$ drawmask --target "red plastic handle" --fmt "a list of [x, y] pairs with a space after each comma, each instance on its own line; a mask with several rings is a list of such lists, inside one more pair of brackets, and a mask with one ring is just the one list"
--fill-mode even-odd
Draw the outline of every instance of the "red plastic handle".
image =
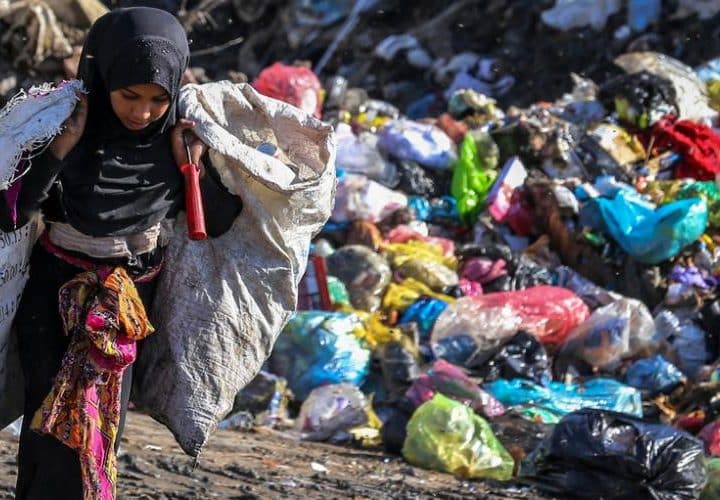
[[191, 240], [205, 240], [207, 237], [202, 197], [200, 189], [199, 178], [200, 171], [197, 165], [188, 163], [179, 167], [185, 179], [185, 199], [187, 219], [188, 235]]

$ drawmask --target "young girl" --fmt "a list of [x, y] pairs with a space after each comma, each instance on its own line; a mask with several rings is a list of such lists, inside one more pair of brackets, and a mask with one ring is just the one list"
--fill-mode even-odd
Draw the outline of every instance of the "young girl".
[[[46, 152], [34, 160], [30, 172], [23, 178], [14, 225], [21, 226], [41, 210], [47, 227], [31, 256], [29, 278], [15, 320], [25, 384], [24, 422], [20, 439], [17, 499], [53, 498], [78, 499], [91, 487], [82, 471], [78, 453], [56, 438], [30, 429], [33, 418], [52, 389], [72, 339], [64, 334], [65, 310], [76, 306], [65, 296], [57, 297], [62, 286], [85, 271], [105, 272], [120, 267], [132, 278], [145, 310], [150, 310], [155, 278], [160, 270], [171, 220], [184, 205], [183, 179], [177, 166], [188, 162], [183, 133], [194, 125], [177, 117], [177, 102], [182, 76], [190, 60], [186, 34], [175, 18], [167, 12], [147, 7], [115, 10], [99, 19], [89, 32], [81, 58], [78, 76], [88, 89], [62, 133], [51, 142]], [[239, 201], [225, 190], [211, 167], [200, 175], [209, 236], [224, 233], [241, 210]], [[113, 444], [117, 450], [130, 394], [132, 372], [129, 366], [123, 373], [119, 423]], [[190, 144], [194, 163], [198, 164], [206, 147], [193, 135]], [[4, 231], [12, 229], [7, 212], [1, 218]]]

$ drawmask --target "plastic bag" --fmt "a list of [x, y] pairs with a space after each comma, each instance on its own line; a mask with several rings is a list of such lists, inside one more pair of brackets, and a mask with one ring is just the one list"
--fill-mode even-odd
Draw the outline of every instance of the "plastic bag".
[[458, 285], [458, 277], [455, 272], [442, 264], [437, 262], [411, 258], [396, 268], [395, 271], [401, 278], [413, 278], [423, 283], [436, 292], [440, 292], [447, 288]]
[[387, 311], [397, 311], [401, 313], [405, 312], [410, 306], [422, 297], [428, 297], [437, 299], [449, 303], [455, 302], [454, 298], [446, 295], [433, 292], [431, 289], [422, 283], [412, 278], [408, 278], [398, 284], [392, 282], [388, 287], [382, 302], [383, 308]]
[[689, 434], [669, 426], [649, 423], [614, 412], [586, 409], [568, 415], [555, 427], [551, 435], [536, 449], [522, 466], [520, 477], [555, 494], [568, 494], [575, 498], [612, 498], [616, 499], [649, 498], [663, 500], [694, 499], [699, 496], [705, 485], [707, 477], [701, 443]]
[[592, 311], [609, 304], [623, 297], [598, 286], [591, 281], [585, 278], [567, 266], [562, 266], [555, 269], [556, 278], [555, 285], [569, 289], [578, 295]]
[[[230, 409], [237, 391], [252, 380], [271, 351], [275, 339], [295, 309], [300, 279], [305, 270], [311, 239], [324, 225], [331, 211], [335, 181], [333, 128], [285, 103], [262, 97], [249, 86], [219, 82], [183, 87], [180, 98], [180, 113], [197, 123], [193, 131], [210, 147], [210, 158], [225, 186], [242, 200], [244, 208], [226, 234], [200, 242], [188, 240], [186, 219], [182, 213], [177, 218], [174, 236], [165, 252], [165, 265], [174, 272], [161, 273], [151, 314], [157, 332], [145, 340], [134, 367], [134, 403], [170, 428], [185, 452], [196, 457], [218, 422]], [[277, 141], [276, 156], [267, 155], [255, 149], [263, 142]]]
[[677, 110], [675, 90], [670, 81], [645, 71], [641, 71], [630, 75], [621, 75], [606, 82], [600, 90], [599, 97], [607, 109], [614, 109], [620, 119], [637, 127], [645, 129], [655, 124], [662, 118], [670, 114], [677, 115]]
[[628, 24], [634, 31], [639, 32], [645, 31], [648, 27], [659, 19], [662, 7], [661, 0], [630, 0], [628, 4]]
[[354, 331], [363, 327], [358, 316], [353, 314], [318, 311], [297, 312], [289, 322], [278, 339], [269, 361], [270, 371], [285, 378], [297, 399], [304, 400], [313, 389], [321, 385], [347, 382], [359, 386], [367, 375], [370, 358], [370, 353], [355, 336]]
[[336, 434], [346, 433], [352, 428], [368, 423], [367, 407], [368, 403], [363, 393], [355, 386], [345, 383], [328, 385], [314, 389], [303, 403], [294, 428], [301, 433], [302, 439], [313, 441], [323, 441], [333, 438], [337, 440], [343, 440]]
[[396, 162], [397, 168], [400, 180], [397, 189], [409, 195], [425, 197], [433, 197], [443, 193], [439, 193], [435, 181], [427, 171], [416, 162], [408, 160], [400, 160]]
[[316, 75], [308, 68], [300, 66], [288, 66], [278, 62], [261, 71], [253, 82], [253, 87], [263, 95], [286, 102], [292, 105], [317, 118], [321, 118], [323, 98], [323, 91], [322, 86]]
[[401, 396], [413, 383], [413, 381], [421, 374], [416, 349], [411, 349], [407, 342], [396, 342], [392, 341], [382, 345], [380, 349], [380, 364], [383, 380], [383, 384], [390, 394], [394, 396]]
[[706, 468], [708, 475], [708, 481], [699, 498], [701, 500], [714, 500], [720, 497], [720, 458], [712, 458], [706, 461]]
[[720, 229], [720, 191], [715, 181], [695, 182], [688, 183], [682, 186], [677, 194], [678, 199], [695, 198], [700, 198], [704, 200], [708, 206], [709, 218], [709, 226], [714, 229]]
[[557, 0], [553, 8], [543, 11], [541, 18], [545, 24], [559, 30], [567, 31], [576, 28], [591, 26], [598, 31], [604, 28], [608, 18], [619, 11], [621, 7], [621, 0]]
[[387, 188], [376, 182], [371, 180], [364, 176], [352, 174], [346, 174], [338, 178], [336, 197], [331, 219], [337, 222], [347, 222], [355, 220], [367, 220], [377, 223], [400, 208], [406, 207], [408, 202], [407, 197], [402, 193]]
[[350, 295], [350, 299], [354, 308], [371, 312], [376, 310], [380, 307], [383, 295], [391, 279], [391, 270], [384, 258], [365, 246], [351, 245], [339, 249], [327, 258], [328, 273], [340, 279], [345, 285]]
[[703, 427], [703, 429], [699, 432], [698, 437], [704, 444], [706, 454], [712, 456], [716, 457], [720, 456], [720, 421], [716, 420]]
[[417, 407], [429, 400], [437, 393], [458, 401], [471, 408], [479, 414], [492, 418], [500, 416], [505, 413], [505, 408], [493, 397], [483, 390], [474, 382], [458, 367], [443, 360], [437, 360], [426, 373], [416, 379], [405, 395], [408, 400]]
[[481, 257], [474, 257], [464, 261], [461, 265], [459, 274], [462, 278], [477, 282], [481, 284], [486, 284], [495, 280], [503, 276], [507, 275], [506, 263], [504, 259], [493, 260]]
[[690, 67], [675, 59], [665, 54], [653, 52], [636, 52], [632, 51], [621, 55], [614, 60], [615, 64], [629, 73], [637, 73], [641, 71], [646, 71], [656, 76], [670, 81], [674, 89], [677, 100], [678, 118], [701, 121], [705, 118], [715, 116], [714, 111], [709, 107], [705, 84]]
[[396, 120], [390, 122], [382, 128], [378, 135], [378, 147], [387, 153], [402, 160], [412, 160], [428, 168], [445, 169], [450, 168], [456, 157], [455, 146], [451, 139], [440, 129], [433, 125], [405, 120]]
[[347, 245], [360, 245], [365, 246], [377, 253], [383, 241], [382, 235], [376, 225], [369, 221], [355, 221], [349, 225], [347, 236]]
[[709, 362], [710, 358], [705, 340], [706, 336], [704, 330], [695, 321], [698, 317], [697, 313], [691, 309], [661, 310], [655, 317], [654, 325], [657, 331], [657, 337], [665, 340], [674, 348], [678, 358], [678, 368], [690, 378], [694, 378], [698, 371], [705, 363]]
[[474, 375], [481, 377], [485, 383], [502, 378], [506, 379], [525, 378], [542, 385], [551, 380], [550, 361], [544, 348], [536, 338], [527, 332], [520, 331], [497, 350], [484, 359], [479, 359], [466, 368], [470, 369]]
[[451, 473], [458, 476], [477, 479], [485, 478], [499, 480], [508, 480], [513, 476], [514, 462], [511, 456], [493, 434], [487, 422], [467, 407], [440, 394], [436, 394], [431, 400], [421, 405], [414, 413], [407, 426], [407, 434], [402, 452], [407, 461], [416, 466]]
[[623, 384], [613, 379], [603, 378], [596, 378], [587, 381], [583, 384], [568, 384], [552, 381], [545, 386], [538, 385], [531, 381], [523, 379], [515, 379], [511, 380], [499, 379], [483, 386], [486, 390], [506, 406], [518, 406], [531, 405], [546, 409], [562, 415], [584, 408], [592, 408], [615, 411], [642, 418], [642, 400], [640, 391], [635, 388]]
[[[436, 322], [433, 334], [433, 350], [444, 351], [440, 344], [453, 337], [467, 336], [473, 339], [475, 345], [472, 354], [478, 356], [493, 349], [520, 330], [528, 331], [545, 344], [561, 344], [573, 328], [589, 317], [589, 309], [578, 297], [569, 290], [548, 286], [539, 286], [520, 291], [492, 293], [477, 297], [467, 297], [459, 299], [442, 313]], [[467, 358], [458, 363], [467, 366], [472, 366], [474, 362], [473, 358]]]
[[670, 392], [685, 381], [685, 377], [680, 370], [660, 355], [657, 355], [650, 358], [638, 360], [632, 364], [625, 374], [625, 382], [629, 385], [646, 392], [651, 396], [661, 393], [668, 393]]
[[457, 268], [457, 259], [452, 255], [448, 256], [442, 243], [434, 239], [425, 238], [422, 240], [409, 240], [403, 243], [391, 243], [383, 246], [382, 251], [388, 258], [394, 267], [402, 266], [406, 261], [413, 259], [417, 259], [439, 263], [453, 270]]
[[639, 262], [650, 264], [656, 264], [676, 256], [684, 248], [698, 239], [706, 230], [708, 219], [708, 211], [706, 203], [701, 199], [695, 198], [682, 200], [655, 208], [627, 190], [621, 190], [611, 199], [601, 197], [593, 199], [590, 203], [596, 206], [603, 221], [602, 229], [612, 236], [622, 249]]
[[498, 173], [494, 169], [497, 164], [497, 147], [490, 137], [486, 135], [480, 136], [476, 139], [475, 135], [467, 134], [460, 146], [460, 155], [454, 167], [450, 193], [457, 201], [457, 210], [460, 217], [466, 224], [472, 225], [483, 207], [484, 203]]
[[287, 388], [287, 380], [267, 372], [261, 371], [246, 387], [241, 390], [235, 398], [232, 413], [247, 411], [254, 415], [256, 423], [262, 426], [270, 426], [288, 420], [287, 407], [291, 395]]
[[589, 318], [570, 333], [559, 354], [559, 359], [582, 360], [591, 367], [610, 369], [617, 367], [621, 360], [634, 356], [646, 349], [652, 349], [655, 343], [655, 327], [652, 317], [644, 304], [634, 299], [623, 298], [593, 312]]
[[407, 309], [400, 318], [398, 323], [401, 325], [409, 323], [413, 323], [417, 324], [419, 330], [421, 342], [426, 342], [429, 338], [435, 323], [440, 314], [444, 311], [448, 304], [442, 300], [431, 298], [420, 298]]
[[377, 149], [377, 139], [375, 135], [365, 132], [356, 136], [349, 125], [341, 122], [336, 126], [337, 148], [337, 154], [336, 163], [337, 167], [348, 173], [364, 175], [371, 179], [389, 187], [394, 187], [399, 181], [398, 171], [395, 165], [382, 157]]

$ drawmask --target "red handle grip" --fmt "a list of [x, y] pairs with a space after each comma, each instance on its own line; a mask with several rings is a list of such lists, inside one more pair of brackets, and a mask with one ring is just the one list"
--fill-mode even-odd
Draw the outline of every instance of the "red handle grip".
[[200, 188], [199, 177], [200, 171], [197, 165], [188, 163], [179, 167], [184, 176], [185, 182], [185, 199], [187, 219], [188, 235], [191, 240], [203, 240], [207, 238], [203, 204]]

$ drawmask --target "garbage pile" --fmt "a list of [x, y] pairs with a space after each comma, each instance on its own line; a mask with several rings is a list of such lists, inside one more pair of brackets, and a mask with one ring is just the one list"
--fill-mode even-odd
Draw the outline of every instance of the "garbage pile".
[[289, 411], [277, 417], [304, 439], [382, 447], [415, 465], [468, 478], [521, 482], [551, 493], [590, 497], [697, 498], [717, 473], [717, 463], [705, 459], [720, 454], [720, 301], [717, 296], [720, 273], [720, 176], [720, 142], [712, 86], [720, 77], [716, 60], [695, 70], [664, 54], [637, 51], [616, 58], [622, 73], [602, 83], [576, 77], [576, 87], [554, 102], [540, 102], [525, 108], [503, 109], [496, 100], [468, 87], [452, 91], [442, 112], [413, 120], [389, 102], [361, 96], [359, 89], [327, 90], [333, 101], [318, 109], [323, 93], [307, 68], [273, 64], [254, 82], [274, 95], [334, 122], [336, 132], [338, 185], [333, 215], [313, 244], [297, 313], [280, 336], [262, 377], [277, 376], [288, 385], [263, 387], [292, 400], [282, 405]]
[[[720, 14], [717, 1], [494, 1], [480, 9], [472, 1], [418, 3], [404, 19], [398, 2], [369, 2], [218, 2], [240, 19], [239, 29], [273, 16], [267, 31], [288, 33], [270, 42], [265, 29], [253, 32], [238, 53], [239, 65], [261, 93], [290, 103], [335, 126], [338, 189], [332, 218], [313, 242], [295, 317], [287, 324], [260, 376], [238, 395], [223, 428], [246, 429], [258, 425], [290, 429], [301, 439], [384, 448], [417, 466], [470, 478], [520, 482], [554, 494], [601, 498], [716, 498], [720, 480], [720, 159], [720, 47], [707, 31]], [[203, 31], [201, 17], [189, 10], [177, 13], [191, 30]], [[315, 66], [286, 64], [287, 54], [315, 61]], [[609, 50], [588, 55], [591, 39]], [[453, 37], [427, 35], [449, 29]], [[398, 19], [398, 25], [368, 19]], [[552, 58], [559, 48], [572, 54]]]

